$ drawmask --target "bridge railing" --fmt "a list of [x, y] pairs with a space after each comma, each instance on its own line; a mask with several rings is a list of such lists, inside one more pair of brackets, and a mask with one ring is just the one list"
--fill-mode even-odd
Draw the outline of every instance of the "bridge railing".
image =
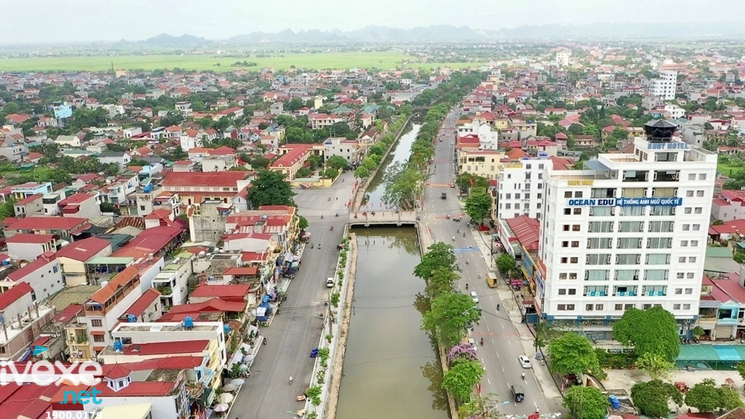
[[353, 224], [369, 224], [376, 223], [374, 224], [397, 223], [411, 223], [416, 222], [417, 214], [415, 211], [389, 211], [363, 211], [354, 213], [350, 213], [349, 222]]

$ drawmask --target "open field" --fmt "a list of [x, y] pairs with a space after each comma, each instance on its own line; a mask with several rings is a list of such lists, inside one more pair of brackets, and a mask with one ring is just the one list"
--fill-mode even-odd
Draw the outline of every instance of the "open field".
[[[272, 67], [277, 70], [287, 70], [293, 65], [299, 68], [320, 69], [378, 68], [383, 69], [391, 69], [401, 66], [403, 60], [407, 60], [406, 66], [431, 68], [440, 67], [460, 68], [477, 66], [477, 63], [421, 63], [407, 62], [414, 58], [398, 52], [317, 53], [300, 54], [294, 53], [283, 54], [272, 53], [267, 57], [257, 58], [254, 53], [249, 57], [222, 57], [214, 55], [132, 55], [108, 56], [0, 58], [0, 71], [6, 72], [29, 71], [99, 71], [110, 70], [112, 66], [116, 69], [139, 70], [172, 69], [227, 71], [239, 69], [256, 71], [264, 67]], [[240, 66], [231, 66], [237, 61], [256, 62], [257, 66], [246, 67]]]

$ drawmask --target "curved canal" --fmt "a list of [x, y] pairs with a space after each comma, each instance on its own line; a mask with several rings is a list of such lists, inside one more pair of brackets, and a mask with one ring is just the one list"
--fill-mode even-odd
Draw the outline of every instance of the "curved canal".
[[[424, 282], [411, 273], [420, 259], [418, 239], [414, 228], [356, 228], [358, 250], [355, 292], [336, 417], [342, 419], [448, 419], [447, 398], [441, 387], [442, 373], [435, 348], [428, 335], [420, 329], [423, 309], [416, 296], [424, 291]], [[411, 130], [401, 137], [397, 146], [386, 163], [386, 167], [392, 163], [406, 161], [420, 125], [414, 124]], [[381, 200], [385, 188], [382, 169], [370, 187], [369, 208]]]

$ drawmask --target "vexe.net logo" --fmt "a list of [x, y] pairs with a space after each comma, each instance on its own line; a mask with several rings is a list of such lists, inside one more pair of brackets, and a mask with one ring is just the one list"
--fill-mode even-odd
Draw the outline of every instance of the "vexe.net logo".
[[[68, 364], [57, 361], [40, 360], [42, 361], [21, 363], [0, 361], [0, 385], [7, 385], [13, 383], [20, 385], [31, 383], [41, 386], [48, 386], [52, 385], [59, 386], [65, 385], [70, 386], [84, 386], [92, 388], [77, 391], [71, 390], [64, 390], [61, 404], [87, 404], [91, 402], [98, 405], [103, 401], [96, 397], [102, 392], [91, 386], [99, 384], [103, 375], [102, 367], [99, 363], [91, 361], [80, 362], [76, 361]], [[36, 355], [45, 352], [46, 348], [37, 348], [32, 352]]]

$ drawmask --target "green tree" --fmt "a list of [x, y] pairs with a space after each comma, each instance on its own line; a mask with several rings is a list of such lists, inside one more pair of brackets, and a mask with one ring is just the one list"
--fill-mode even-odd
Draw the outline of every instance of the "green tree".
[[306, 218], [302, 216], [298, 216], [298, 227], [300, 230], [304, 230], [308, 228], [309, 224]]
[[681, 406], [683, 402], [683, 396], [674, 385], [658, 380], [652, 380], [645, 382], [641, 382], [634, 385], [631, 390], [631, 397], [635, 406], [639, 408], [642, 413], [651, 417], [660, 418], [668, 416], [668, 402], [672, 400], [676, 405]]
[[572, 124], [571, 124], [567, 130], [567, 132], [573, 135], [582, 135], [583, 133], [583, 126], [580, 124], [574, 123]]
[[601, 370], [597, 356], [589, 340], [585, 337], [573, 332], [565, 334], [549, 343], [548, 350], [551, 360], [550, 367], [551, 371], [564, 376], [571, 374], [577, 375], [589, 373], [599, 373]]
[[0, 203], [0, 221], [4, 220], [6, 218], [13, 217], [15, 216], [14, 205], [15, 201], [11, 199], [10, 199], [3, 203]]
[[304, 103], [300, 97], [294, 97], [288, 101], [285, 105], [285, 108], [290, 111], [295, 111], [304, 107]]
[[480, 318], [480, 310], [475, 306], [473, 301], [470, 296], [462, 293], [446, 292], [436, 297], [431, 300], [431, 307], [429, 311], [424, 314], [422, 321], [422, 329], [431, 333], [436, 336], [440, 343], [448, 347], [453, 346], [466, 336], [467, 325], [474, 323]]
[[460, 360], [444, 374], [443, 378], [442, 387], [461, 403], [466, 403], [470, 401], [470, 397], [474, 386], [478, 383], [485, 372], [480, 362], [471, 360]]
[[310, 176], [311, 176], [312, 173], [310, 169], [306, 167], [301, 167], [296, 173], [296, 178], [306, 178]]
[[680, 345], [679, 328], [673, 315], [661, 307], [654, 307], [644, 311], [634, 308], [626, 310], [621, 319], [613, 324], [613, 335], [616, 340], [626, 346], [633, 346], [639, 356], [648, 353], [659, 354], [665, 361], [674, 362], [680, 351]]
[[450, 245], [443, 242], [438, 242], [429, 246], [426, 253], [422, 256], [419, 264], [417, 264], [413, 271], [414, 275], [422, 279], [427, 280], [432, 277], [434, 271], [440, 268], [444, 268], [450, 271], [454, 271], [456, 258], [453, 247]]
[[490, 195], [484, 190], [476, 190], [465, 200], [465, 211], [472, 220], [479, 223], [479, 224], [483, 222], [484, 217], [491, 212], [491, 208], [492, 200]]
[[264, 169], [268, 167], [270, 160], [265, 157], [261, 155], [257, 155], [252, 157], [248, 160], [248, 162], [254, 170]]
[[248, 189], [248, 201], [251, 207], [256, 209], [260, 206], [267, 205], [282, 205], [295, 206], [293, 198], [295, 194], [292, 190], [289, 182], [285, 181], [285, 175], [278, 172], [266, 170], [260, 170]]
[[398, 209], [402, 209], [406, 210], [414, 208], [415, 203], [421, 195], [424, 178], [424, 173], [416, 167], [400, 163], [397, 163], [389, 166], [384, 177], [386, 184], [385, 191], [382, 199], [385, 203]]
[[338, 170], [342, 170], [347, 168], [348, 164], [347, 160], [344, 158], [340, 156], [332, 156], [327, 160], [326, 165], [328, 167], [333, 168]]
[[330, 179], [335, 179], [339, 174], [339, 173], [338, 169], [332, 168], [327, 168], [327, 169], [323, 171], [323, 177]]
[[445, 267], [440, 267], [432, 271], [431, 275], [427, 281], [427, 285], [426, 289], [427, 293], [430, 297], [435, 297], [444, 293], [453, 291], [453, 283], [460, 277], [452, 270]]
[[739, 407], [744, 407], [745, 405], [740, 398], [737, 390], [725, 387], [720, 388], [722, 404], [723, 409], [728, 411], [735, 409]]
[[493, 409], [495, 405], [503, 404], [496, 393], [489, 393], [487, 394], [483, 394], [473, 399], [466, 403], [461, 404], [458, 408], [458, 419], [480, 418], [487, 417], [484, 413]]
[[354, 175], [356, 178], [363, 179], [367, 178], [370, 176], [370, 172], [367, 167], [363, 166], [360, 166], [355, 170]]
[[311, 170], [314, 170], [322, 165], [323, 160], [321, 156], [313, 154], [313, 155], [309, 156], [308, 159], [308, 163]]
[[572, 419], [603, 419], [607, 417], [608, 411], [607, 409], [609, 404], [608, 398], [596, 387], [578, 386], [573, 386], [568, 391], [565, 397], [562, 406], [569, 409]]
[[545, 322], [535, 324], [535, 334], [534, 347], [536, 351], [540, 348], [544, 347], [548, 344], [555, 339], [559, 337], [564, 333], [554, 328]]
[[636, 361], [635, 364], [638, 369], [645, 371], [654, 379], [660, 379], [665, 377], [667, 373], [675, 368], [675, 364], [666, 360], [660, 355], [655, 353], [647, 352], [639, 356]]
[[503, 274], [507, 274], [511, 271], [517, 268], [517, 264], [515, 260], [511, 255], [507, 253], [503, 253], [497, 258], [496, 263], [498, 270]]
[[699, 383], [694, 385], [685, 395], [685, 403], [689, 406], [693, 407], [704, 413], [712, 412], [719, 408], [723, 407], [722, 394], [713, 379], [706, 379]]

